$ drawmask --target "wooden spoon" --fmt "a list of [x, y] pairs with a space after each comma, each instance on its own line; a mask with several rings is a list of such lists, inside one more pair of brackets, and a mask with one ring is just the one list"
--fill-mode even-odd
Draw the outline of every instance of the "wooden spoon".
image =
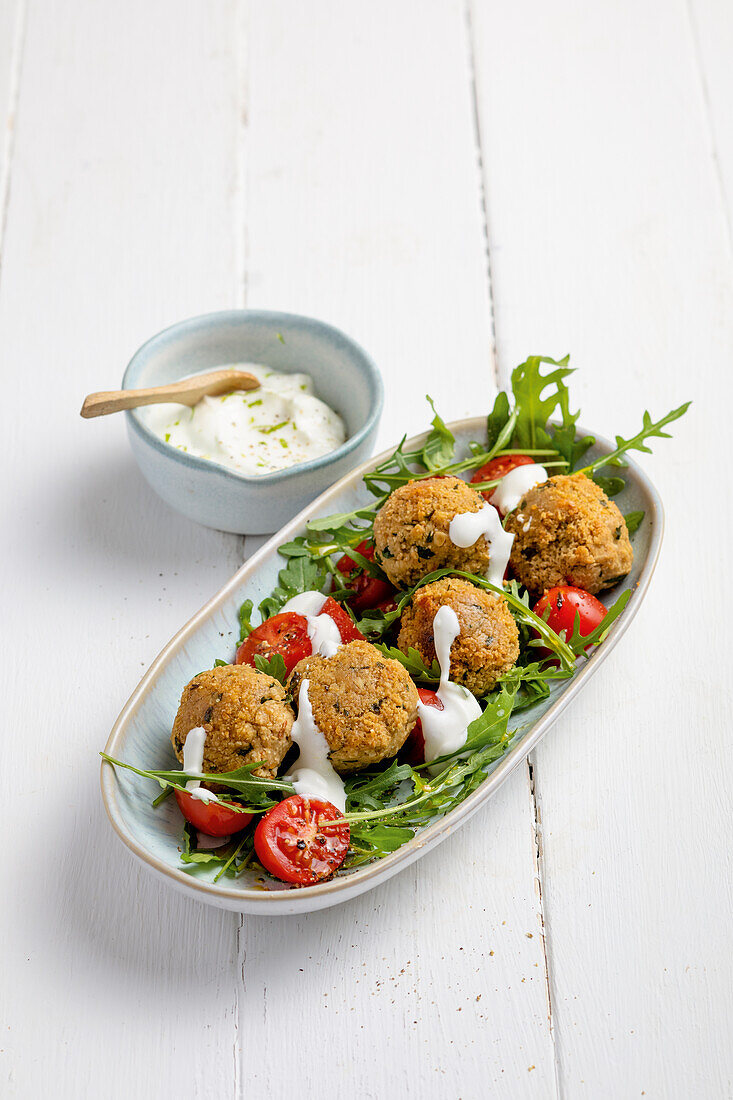
[[100, 392], [90, 394], [85, 398], [81, 411], [81, 417], [91, 418], [155, 403], [176, 403], [192, 407], [205, 395], [217, 395], [234, 390], [252, 390], [260, 387], [260, 382], [252, 373], [233, 369], [220, 369], [167, 385], [144, 389]]

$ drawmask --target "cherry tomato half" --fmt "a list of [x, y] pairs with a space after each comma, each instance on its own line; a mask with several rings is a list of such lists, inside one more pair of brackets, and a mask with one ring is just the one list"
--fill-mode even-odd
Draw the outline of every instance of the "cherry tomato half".
[[343, 814], [332, 804], [324, 800], [294, 795], [285, 799], [272, 809], [260, 820], [255, 831], [254, 844], [256, 855], [263, 867], [279, 880], [300, 885], [309, 885], [331, 877], [344, 860], [349, 848], [350, 832], [348, 824], [328, 825], [328, 821], [342, 818]]
[[334, 621], [338, 629], [343, 644], [356, 640], [365, 640], [363, 635], [358, 629], [346, 610], [331, 597], [327, 597], [322, 607], [321, 614], [326, 614]]
[[543, 617], [547, 607], [551, 609], [546, 620], [549, 626], [559, 635], [564, 638], [570, 637], [573, 633], [576, 615], [579, 615], [579, 630], [582, 637], [592, 633], [605, 617], [607, 609], [595, 596], [580, 588], [568, 585], [551, 588], [538, 600], [533, 609], [538, 616]]
[[239, 812], [229, 808], [229, 804], [220, 802], [211, 802], [207, 803], [195, 798], [189, 793], [175, 789], [174, 794], [180, 810], [183, 815], [193, 826], [209, 836], [219, 837], [234, 834], [244, 829], [252, 819], [252, 815]]
[[[533, 464], [535, 459], [523, 454], [513, 454], [495, 457], [475, 472], [470, 480], [472, 484], [498, 480], [502, 478], [512, 470], [520, 466]], [[484, 498], [489, 501], [495, 490], [493, 488], [481, 491]]]
[[312, 648], [307, 629], [307, 621], [303, 616], [293, 612], [284, 612], [271, 617], [253, 630], [238, 649], [235, 658], [235, 664], [248, 664], [255, 667], [254, 656], [258, 654], [268, 659], [277, 653], [282, 654], [288, 675], [298, 662], [312, 653]]
[[[425, 762], [425, 742], [421, 719], [418, 718], [415, 725], [406, 740], [400, 753], [401, 760], [414, 766]], [[418, 688], [419, 699], [424, 705], [431, 706], [439, 710], [445, 709], [443, 703], [435, 691], [424, 688]]]
[[[355, 612], [359, 612], [376, 607], [393, 596], [395, 589], [388, 581], [369, 575], [349, 555], [343, 555], [337, 563], [337, 567], [340, 572], [350, 579], [344, 580], [344, 586], [351, 589], [355, 593], [349, 600], [349, 605]], [[374, 561], [374, 545], [368, 540], [364, 540], [354, 549], [370, 561]]]

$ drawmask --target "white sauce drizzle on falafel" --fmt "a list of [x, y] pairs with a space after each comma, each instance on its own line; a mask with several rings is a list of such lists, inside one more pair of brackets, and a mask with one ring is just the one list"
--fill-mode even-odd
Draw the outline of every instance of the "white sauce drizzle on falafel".
[[[182, 772], [190, 774], [201, 774], [203, 770], [203, 757], [206, 738], [206, 731], [202, 725], [188, 731], [183, 747], [183, 761]], [[186, 790], [190, 793], [191, 797], [207, 804], [221, 801], [215, 793], [201, 787], [201, 780], [189, 780], [186, 784]]]
[[485, 536], [489, 549], [489, 567], [487, 573], [487, 580], [496, 587], [502, 588], [504, 574], [508, 563], [514, 539], [514, 535], [504, 530], [497, 508], [486, 502], [477, 512], [460, 513], [454, 516], [449, 527], [449, 536], [454, 545], [464, 549], [473, 546], [481, 536]]
[[448, 604], [440, 607], [433, 620], [433, 635], [436, 654], [441, 670], [441, 675], [437, 695], [443, 705], [443, 710], [418, 702], [418, 714], [421, 721], [425, 745], [425, 759], [428, 763], [436, 758], [458, 750], [465, 744], [469, 724], [482, 715], [482, 709], [474, 696], [467, 688], [450, 681], [450, 653], [453, 642], [460, 633], [460, 624], [455, 611]]
[[549, 479], [546, 469], [542, 465], [533, 463], [516, 467], [508, 472], [499, 482], [494, 492], [490, 498], [490, 503], [505, 515], [515, 509], [526, 492]]
[[334, 769], [329, 758], [329, 746], [326, 738], [315, 722], [308, 692], [310, 682], [305, 678], [301, 683], [298, 695], [298, 714], [291, 731], [292, 740], [301, 750], [294, 767], [286, 778], [291, 782], [297, 794], [322, 799], [335, 805], [341, 812], [345, 811], [346, 798], [344, 782]]
[[308, 635], [311, 642], [313, 653], [326, 657], [332, 656], [343, 642], [336, 623], [331, 617], [320, 613], [327, 597], [320, 592], [308, 591], [292, 597], [281, 609], [281, 613], [296, 613], [306, 619]]

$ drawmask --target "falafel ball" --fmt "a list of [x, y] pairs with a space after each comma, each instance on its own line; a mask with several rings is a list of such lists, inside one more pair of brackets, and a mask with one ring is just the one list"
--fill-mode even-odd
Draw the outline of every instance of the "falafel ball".
[[454, 568], [478, 574], [485, 573], [489, 563], [489, 550], [485, 536], [481, 535], [473, 545], [466, 548], [458, 547], [451, 541], [449, 533], [450, 523], [457, 514], [479, 511], [485, 503], [482, 495], [456, 476], [412, 481], [394, 491], [376, 515], [374, 525], [375, 557], [389, 579], [395, 586], [408, 588], [432, 571], [441, 568]]
[[406, 655], [411, 647], [417, 650], [428, 667], [436, 657], [432, 622], [442, 605], [448, 605], [455, 611], [461, 630], [451, 646], [450, 663], [450, 678], [478, 696], [490, 692], [499, 677], [513, 667], [519, 655], [519, 637], [517, 627], [506, 600], [501, 596], [486, 591], [460, 578], [445, 577], [417, 590], [403, 613], [398, 641], [398, 648]]
[[612, 585], [629, 573], [633, 563], [633, 553], [625, 521], [618, 508], [598, 485], [582, 473], [556, 476], [528, 491], [505, 522], [505, 529], [515, 535], [510, 561], [514, 574], [533, 594], [540, 595], [553, 586], [571, 584], [594, 594]]
[[292, 743], [290, 733], [295, 715], [286, 700], [286, 690], [278, 680], [247, 665], [226, 665], [198, 674], [184, 688], [172, 731], [171, 740], [178, 760], [183, 764], [183, 748], [189, 730], [202, 726], [206, 732], [203, 759], [203, 770], [208, 773], [229, 772], [248, 764], [261, 762], [262, 766], [254, 771], [253, 775], [268, 778], [273, 777]]
[[314, 721], [329, 745], [329, 759], [335, 770], [342, 775], [349, 774], [396, 755], [414, 726], [417, 718], [418, 693], [405, 667], [397, 661], [386, 657], [369, 642], [357, 640], [341, 646], [332, 657], [315, 654], [300, 661], [291, 674], [288, 685], [296, 701], [303, 679], [309, 680], [308, 697], [312, 708]]

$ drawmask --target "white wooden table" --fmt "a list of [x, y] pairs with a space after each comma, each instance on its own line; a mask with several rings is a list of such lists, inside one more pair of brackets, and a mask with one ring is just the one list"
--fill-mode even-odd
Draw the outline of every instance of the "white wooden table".
[[[2, 818], [0, 1093], [4, 1097], [409, 1097], [716, 1098], [731, 1095], [730, 494], [727, 458], [733, 357], [733, 7], [725, 0], [609, 0], [516, 0], [124, 0], [0, 0], [0, 357], [3, 383]], [[170, 322], [207, 310], [246, 305], [310, 313], [341, 326], [369, 348], [383, 372], [388, 395], [379, 446], [426, 424], [426, 390], [447, 419], [485, 410], [512, 367], [529, 353], [572, 354], [584, 422], [607, 434], [636, 428], [644, 407], [659, 415], [692, 396], [693, 410], [645, 463], [666, 501], [668, 528], [661, 562], [647, 602], [618, 650], [529, 762], [461, 833], [389, 884], [345, 906], [305, 918], [237, 918], [172, 893], [135, 865], [108, 828], [98, 791], [98, 749], [137, 678], [174, 631], [219, 587], [257, 543], [198, 528], [160, 505], [133, 466], [121, 420], [82, 423], [77, 410], [86, 391], [114, 386], [135, 347]]]

